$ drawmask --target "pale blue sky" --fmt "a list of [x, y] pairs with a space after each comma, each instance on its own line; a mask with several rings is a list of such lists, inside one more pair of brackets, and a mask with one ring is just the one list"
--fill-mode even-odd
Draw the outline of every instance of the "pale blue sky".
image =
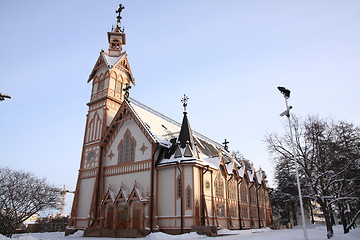
[[[122, 13], [127, 39], [126, 50], [137, 86], [132, 89], [131, 96], [143, 103], [180, 122], [182, 115], [181, 98], [185, 92], [189, 97], [188, 116], [193, 129], [219, 142], [225, 138], [230, 140], [230, 150], [238, 150], [253, 162], [257, 169], [260, 165], [272, 179], [273, 165], [262, 141], [266, 133], [283, 132], [286, 119], [278, 117], [285, 108], [284, 100], [276, 88], [279, 84], [292, 90], [290, 102], [296, 115], [303, 118], [309, 114], [349, 121], [360, 126], [360, 79], [360, 1], [315, 1], [254, 1], [230, 0], [166, 1], [122, 1], [126, 8]], [[71, 189], [75, 188], [83, 138], [85, 121], [91, 86], [85, 82], [101, 50], [108, 48], [106, 33], [115, 22], [119, 1], [87, 1], [83, 0], [41, 1], [0, 1], [1, 52], [0, 57], [0, 91], [11, 95], [13, 99], [0, 102], [0, 165], [16, 169], [28, 170], [60, 186], [65, 184]]]

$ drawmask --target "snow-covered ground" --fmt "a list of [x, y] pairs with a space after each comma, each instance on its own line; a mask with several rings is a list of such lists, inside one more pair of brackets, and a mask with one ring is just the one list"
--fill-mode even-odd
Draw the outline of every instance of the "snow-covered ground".
[[[263, 229], [233, 231], [225, 229], [218, 232], [221, 234], [227, 235], [214, 238], [199, 235], [195, 233], [191, 233], [180, 235], [170, 235], [159, 232], [157, 233], [153, 233], [144, 238], [138, 238], [138, 240], [180, 240], [201, 239], [210, 240], [208, 239], [219, 240], [240, 240], [238, 239], [247, 240], [299, 240], [304, 239], [302, 228], [278, 230], [272, 230], [268, 228]], [[100, 238], [83, 238], [82, 236], [83, 232], [78, 232], [73, 235], [65, 237], [63, 232], [56, 232], [52, 233], [34, 233], [13, 235], [12, 239], [21, 240], [94, 240]], [[334, 226], [334, 236], [331, 240], [360, 240], [360, 228], [351, 231], [347, 234], [343, 234], [341, 226]], [[326, 230], [325, 226], [319, 225], [311, 225], [308, 230], [309, 240], [319, 240], [326, 239]], [[107, 240], [111, 239], [120, 240], [125, 238], [102, 238], [100, 239]], [[0, 236], [0, 240], [4, 240], [9, 239], [1, 235]]]

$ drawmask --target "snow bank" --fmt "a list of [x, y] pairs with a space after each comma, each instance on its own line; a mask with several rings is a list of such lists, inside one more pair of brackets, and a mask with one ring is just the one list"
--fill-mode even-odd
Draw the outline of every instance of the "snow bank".
[[0, 240], [8, 240], [10, 238], [5, 237], [5, 236], [0, 234]]
[[[142, 238], [138, 238], [135, 240], [190, 240], [194, 239], [215, 240], [237, 240], [241, 239], [252, 240], [303, 240], [303, 230], [300, 228], [277, 230], [272, 230], [268, 228], [261, 228], [263, 229], [235, 230], [222, 229], [217, 232], [223, 236], [215, 237], [209, 237], [202, 235], [198, 235], [197, 233], [193, 232], [180, 235], [171, 235], [160, 232], [150, 234], [146, 237]], [[79, 231], [74, 234], [66, 237], [63, 232], [45, 233], [38, 233], [16, 234], [12, 235], [12, 239], [19, 240], [122, 240], [125, 238], [93, 238], [91, 237], [87, 238], [83, 237], [83, 231]], [[352, 230], [347, 234], [343, 234], [342, 226], [338, 225], [334, 227], [334, 237], [330, 240], [360, 240], [360, 228]], [[322, 225], [318, 225], [308, 229], [309, 240], [327, 240], [326, 235], [326, 227]], [[12, 240], [4, 236], [0, 235], [0, 240]]]
[[193, 232], [180, 235], [171, 235], [160, 232], [155, 232], [157, 233], [152, 233], [148, 235], [148, 236], [143, 239], [148, 240], [178, 240], [199, 239], [203, 239], [207, 236], [199, 235], [197, 233]]
[[84, 231], [78, 230], [80, 231], [77, 231], [73, 234], [69, 236], [76, 237], [83, 237], [84, 235]]

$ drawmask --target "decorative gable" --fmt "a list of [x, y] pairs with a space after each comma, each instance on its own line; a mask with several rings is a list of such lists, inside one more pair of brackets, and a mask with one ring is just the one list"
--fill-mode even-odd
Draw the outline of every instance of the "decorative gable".
[[131, 193], [130, 193], [128, 201], [130, 202], [131, 201], [141, 200], [140, 193], [138, 189], [139, 188], [134, 187]]
[[193, 154], [188, 143], [187, 145], [186, 143], [186, 147], [184, 153], [184, 157], [193, 157]]
[[117, 196], [114, 202], [116, 204], [120, 202], [127, 202], [128, 200], [128, 198], [125, 192], [121, 187]]
[[112, 191], [108, 190], [103, 199], [102, 203], [103, 205], [107, 203], [113, 203], [114, 201], [114, 197]]
[[174, 155], [175, 158], [181, 158], [182, 156], [182, 152], [180, 146], [178, 145]]
[[104, 138], [102, 140], [102, 145], [105, 146], [105, 150], [107, 151], [113, 141], [115, 140], [116, 136], [124, 123], [126, 121], [133, 119], [134, 121], [140, 129], [141, 131], [150, 143], [155, 143], [156, 141], [145, 125], [142, 121], [137, 115], [133, 109], [127, 101], [123, 101], [119, 109], [108, 128]]
[[97, 60], [90, 74], [87, 82], [89, 83], [95, 76], [98, 69], [104, 66], [106, 66], [106, 62], [104, 58], [102, 53], [100, 53], [100, 55]]

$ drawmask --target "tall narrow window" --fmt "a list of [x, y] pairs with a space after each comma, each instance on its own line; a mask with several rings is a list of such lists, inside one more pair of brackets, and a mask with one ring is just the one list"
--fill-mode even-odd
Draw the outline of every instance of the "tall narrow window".
[[191, 189], [189, 185], [186, 190], [186, 207], [187, 209], [191, 209]]
[[181, 194], [182, 190], [181, 192], [182, 188], [181, 183], [181, 179], [180, 175], [177, 179], [177, 197], [181, 197]]
[[130, 131], [127, 129], [124, 135], [124, 137], [120, 142], [118, 146], [118, 163], [123, 163], [131, 161], [135, 161], [135, 152], [136, 142], [134, 138], [131, 135]]
[[256, 197], [256, 191], [255, 186], [252, 186], [250, 189], [250, 200], [251, 204], [257, 204]]
[[240, 189], [241, 202], [243, 203], [247, 203], [248, 201], [248, 194], [247, 185], [243, 184], [241, 184]]
[[224, 197], [224, 183], [220, 176], [219, 176], [217, 177], [216, 178], [214, 183], [215, 187], [215, 196], [218, 197]]

